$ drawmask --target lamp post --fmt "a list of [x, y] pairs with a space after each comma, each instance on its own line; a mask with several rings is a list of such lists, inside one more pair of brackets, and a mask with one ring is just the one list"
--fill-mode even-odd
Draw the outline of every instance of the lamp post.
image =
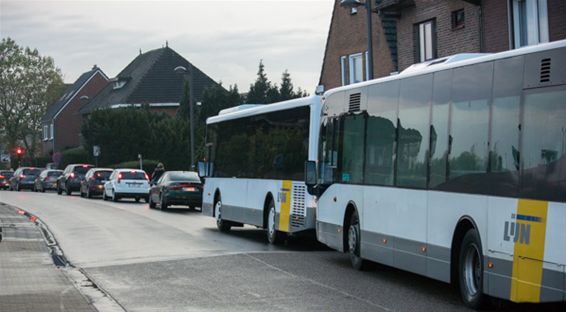
[[189, 124], [190, 134], [189, 132], [190, 138], [190, 152], [191, 164], [190, 168], [194, 171], [195, 167], [194, 146], [194, 135], [193, 112], [193, 74], [192, 67], [190, 64], [188, 69], [183, 66], [178, 66], [174, 69], [175, 73], [183, 75], [183, 89], [185, 86], [188, 79], [189, 88], [188, 92], [189, 92], [189, 120], [190, 126]]
[[363, 3], [358, 0], [340, 0], [340, 6], [347, 8], [356, 8], [360, 6], [365, 6], [367, 14], [367, 39], [368, 51], [367, 55], [368, 71], [367, 75], [369, 80], [374, 79], [373, 70], [373, 52], [372, 29], [372, 9], [371, 2], [375, 0], [365, 0], [365, 3]]

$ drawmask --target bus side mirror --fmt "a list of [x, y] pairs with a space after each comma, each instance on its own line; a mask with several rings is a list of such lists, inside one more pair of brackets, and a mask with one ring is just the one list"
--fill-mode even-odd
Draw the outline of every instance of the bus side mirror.
[[306, 161], [305, 164], [305, 184], [308, 186], [312, 187], [312, 186], [316, 185], [317, 181], [316, 170], [316, 162], [314, 161]]
[[208, 165], [207, 167], [208, 163], [207, 162], [199, 161], [198, 164], [198, 173], [200, 177], [207, 177], [208, 175], [208, 169], [207, 171]]

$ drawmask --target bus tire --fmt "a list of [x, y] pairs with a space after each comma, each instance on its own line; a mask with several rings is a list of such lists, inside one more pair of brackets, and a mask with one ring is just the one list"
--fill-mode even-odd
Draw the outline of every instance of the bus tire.
[[465, 305], [473, 309], [479, 309], [485, 304], [485, 296], [483, 293], [483, 255], [479, 235], [475, 229], [469, 229], [462, 240], [459, 257], [459, 285], [461, 297]]
[[267, 213], [268, 211], [267, 220], [267, 226], [266, 230], [268, 243], [272, 245], [280, 244], [284, 238], [284, 234], [276, 229], [276, 214], [275, 205], [273, 199], [271, 199], [267, 207]]
[[219, 199], [215, 202], [214, 207], [214, 209], [217, 227], [221, 232], [226, 232], [230, 231], [231, 227], [231, 224], [227, 221], [222, 219], [221, 211], [222, 209], [222, 203], [220, 199]]
[[364, 260], [360, 255], [361, 239], [360, 233], [361, 233], [360, 229], [358, 213], [354, 210], [350, 217], [350, 221], [348, 227], [347, 236], [348, 248], [348, 252], [350, 256], [350, 260], [353, 268], [357, 270], [364, 270], [369, 268], [370, 264], [368, 260]]

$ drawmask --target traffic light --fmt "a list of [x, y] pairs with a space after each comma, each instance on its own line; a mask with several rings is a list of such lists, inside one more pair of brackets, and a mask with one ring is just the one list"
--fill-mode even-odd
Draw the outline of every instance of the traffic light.
[[17, 147], [16, 150], [16, 154], [19, 158], [20, 157], [23, 155], [23, 149], [21, 147]]

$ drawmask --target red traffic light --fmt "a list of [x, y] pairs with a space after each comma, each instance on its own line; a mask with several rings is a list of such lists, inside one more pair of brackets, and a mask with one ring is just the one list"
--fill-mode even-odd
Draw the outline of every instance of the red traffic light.
[[23, 153], [23, 151], [21, 147], [17, 147], [16, 152], [17, 155], [22, 155]]

